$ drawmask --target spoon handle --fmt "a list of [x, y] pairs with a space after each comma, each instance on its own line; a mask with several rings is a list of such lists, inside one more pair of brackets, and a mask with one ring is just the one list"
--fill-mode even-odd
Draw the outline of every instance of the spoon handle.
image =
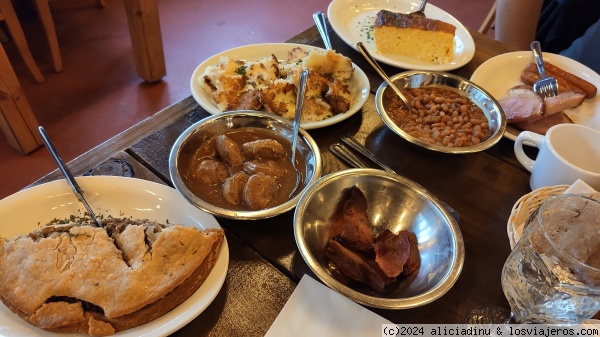
[[296, 146], [297, 146], [298, 131], [300, 123], [300, 119], [302, 111], [304, 96], [306, 89], [306, 84], [309, 70], [305, 69], [300, 75], [297, 92], [297, 101], [295, 113], [294, 117], [293, 128], [292, 148], [291, 159], [292, 163], [295, 163]]
[[76, 181], [74, 177], [65, 164], [59, 155], [42, 126], [39, 126], [38, 130], [47, 148], [53, 157], [62, 173], [75, 194], [77, 198], [85, 207], [88, 213], [92, 219], [96, 226], [100, 226], [99, 222], [96, 217], [95, 214], [83, 196], [83, 191], [80, 187]]
[[327, 50], [331, 50], [332, 48], [327, 28], [325, 17], [323, 12], [319, 11], [313, 14], [313, 18], [315, 22], [322, 39]]
[[393, 89], [403, 102], [407, 108], [409, 113], [412, 109], [406, 98], [384, 71], [372, 56], [361, 41], [356, 44], [358, 50], [370, 64], [387, 83]]

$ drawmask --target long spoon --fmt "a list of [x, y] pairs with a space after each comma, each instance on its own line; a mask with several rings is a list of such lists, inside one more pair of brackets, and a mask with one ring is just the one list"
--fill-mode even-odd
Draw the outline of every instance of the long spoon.
[[325, 47], [328, 51], [332, 49], [332, 47], [327, 29], [327, 27], [325, 17], [323, 12], [319, 11], [318, 11], [313, 14], [313, 18], [324, 43]]
[[101, 226], [95, 214], [85, 199], [83, 195], [83, 191], [77, 183], [74, 177], [62, 160], [49, 138], [42, 126], [39, 126], [39, 132], [47, 148], [51, 154], [58, 165], [60, 170], [65, 177], [70, 186], [75, 194], [77, 198], [85, 207], [95, 226]]
[[424, 9], [425, 9], [427, 2], [427, 0], [423, 0], [420, 5], [420, 6], [417, 10], [417, 11], [409, 13], [408, 15], [415, 15], [423, 17], [425, 17]]
[[387, 75], [377, 62], [371, 55], [362, 42], [357, 42], [357, 48], [358, 50], [370, 64], [387, 83], [393, 89], [403, 102], [407, 108], [410, 113], [412, 110], [412, 108], [406, 97], [402, 93], [399, 89]]
[[296, 165], [296, 159], [295, 161], [297, 143], [299, 126], [300, 126], [300, 122], [306, 88], [307, 79], [309, 70], [305, 69], [300, 75], [298, 87], [297, 92], [297, 99], [295, 112], [293, 124], [293, 130], [291, 152], [291, 162], [296, 172], [296, 184], [294, 188], [290, 193], [290, 199], [296, 191], [300, 183], [301, 177], [301, 173], [298, 169]]

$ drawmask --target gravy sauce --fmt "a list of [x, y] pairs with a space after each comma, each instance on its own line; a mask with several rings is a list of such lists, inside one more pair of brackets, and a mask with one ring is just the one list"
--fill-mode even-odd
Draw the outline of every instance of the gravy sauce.
[[[284, 137], [271, 131], [266, 129], [248, 127], [246, 128], [236, 129], [223, 133], [241, 148], [244, 143], [262, 139], [270, 139], [275, 140], [281, 144], [286, 152], [285, 157], [280, 159], [269, 159], [275, 163], [286, 171], [283, 177], [277, 179], [279, 189], [269, 203], [266, 208], [270, 208], [281, 204], [289, 200], [289, 196], [296, 184], [296, 173], [294, 168], [291, 163], [291, 142]], [[209, 185], [193, 178], [192, 173], [201, 162], [208, 159], [216, 159], [225, 164], [219, 157], [216, 144], [217, 135], [215, 137], [204, 143], [195, 151], [191, 159], [183, 177], [184, 181], [187, 186], [196, 196], [213, 205], [224, 208], [234, 210], [250, 210], [244, 203], [236, 204], [229, 202], [223, 194], [222, 184]], [[303, 185], [306, 174], [306, 162], [302, 155], [301, 156], [297, 150], [296, 155], [296, 163], [301, 173], [300, 187]], [[230, 177], [239, 172], [244, 172], [244, 164], [231, 167], [226, 165], [229, 172]], [[265, 162], [268, 160], [264, 160], [245, 157], [245, 162], [251, 161], [258, 162]]]

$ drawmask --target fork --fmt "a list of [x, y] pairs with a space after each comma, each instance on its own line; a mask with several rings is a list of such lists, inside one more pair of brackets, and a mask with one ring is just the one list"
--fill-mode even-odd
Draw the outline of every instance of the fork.
[[531, 50], [540, 75], [540, 79], [533, 84], [533, 89], [540, 95], [544, 98], [558, 96], [558, 84], [555, 78], [548, 75], [547, 77], [542, 56], [541, 49], [540, 45], [538, 41], [533, 41], [531, 44]]

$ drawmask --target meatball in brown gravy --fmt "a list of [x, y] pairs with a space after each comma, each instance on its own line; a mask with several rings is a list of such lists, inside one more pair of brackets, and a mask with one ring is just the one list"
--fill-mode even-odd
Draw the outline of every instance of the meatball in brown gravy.
[[210, 159], [203, 160], [192, 170], [191, 175], [193, 179], [203, 184], [210, 186], [217, 185], [222, 183], [228, 178], [229, 174], [227, 167], [218, 160]]
[[283, 147], [280, 143], [272, 139], [262, 139], [254, 141], [243, 144], [242, 149], [243, 153], [247, 158], [260, 159], [280, 159], [286, 157], [286, 152]]
[[224, 161], [227, 166], [231, 167], [240, 165], [244, 163], [244, 155], [243, 155], [239, 145], [225, 135], [222, 135], [216, 138], [216, 146], [217, 152], [220, 158]]
[[[289, 196], [296, 184], [296, 172], [290, 161], [291, 144], [288, 139], [269, 130], [250, 127], [230, 130], [203, 143], [198, 147], [192, 156], [185, 175], [186, 184], [191, 191], [200, 198], [216, 206], [234, 210], [258, 210], [273, 207], [289, 200]], [[305, 174], [305, 161], [302, 156], [296, 155], [297, 164], [302, 173], [301, 182], [303, 182]]]

